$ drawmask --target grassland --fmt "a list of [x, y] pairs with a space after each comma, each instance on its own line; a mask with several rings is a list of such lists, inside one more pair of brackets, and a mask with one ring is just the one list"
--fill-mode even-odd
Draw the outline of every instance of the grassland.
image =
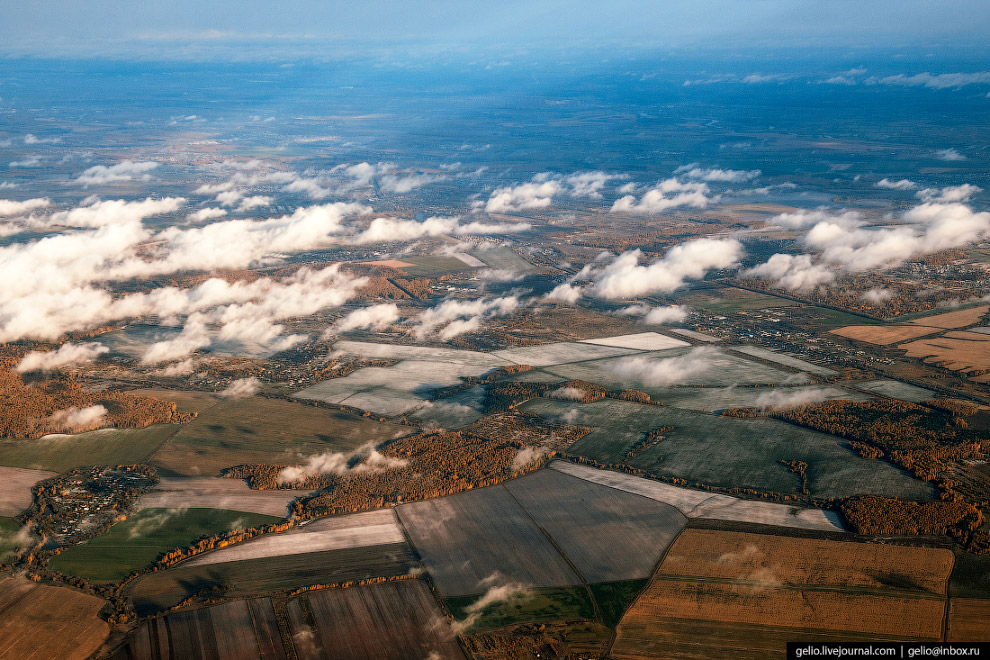
[[40, 481], [55, 476], [55, 472], [36, 470], [31, 470], [23, 468], [0, 467], [0, 516], [15, 516], [29, 507], [33, 498], [31, 487]]
[[856, 383], [855, 386], [860, 389], [876, 394], [914, 403], [919, 403], [923, 401], [932, 400], [936, 398], [936, 394], [929, 390], [898, 381], [890, 380], [879, 380], [862, 383]]
[[619, 623], [613, 655], [618, 658], [779, 658], [787, 640], [940, 640], [942, 636], [946, 583], [953, 559], [949, 551], [708, 530], [686, 530], [670, 550], [656, 576]]
[[288, 515], [290, 502], [303, 493], [299, 491], [289, 490], [252, 490], [244, 480], [214, 477], [163, 477], [152, 491], [142, 496], [138, 505], [143, 508], [192, 508], [227, 509], [280, 517]]
[[20, 577], [8, 577], [0, 581], [0, 660], [22, 660], [26, 658], [57, 658], [61, 660], [83, 660], [95, 652], [107, 637], [110, 628], [97, 615], [103, 604], [102, 599], [65, 588], [38, 585]]
[[474, 618], [472, 607], [478, 601], [478, 597], [465, 597], [446, 599], [444, 603], [458, 622], [473, 621], [465, 633], [476, 633], [520, 623], [577, 619], [595, 619], [595, 611], [587, 591], [584, 587], [532, 589], [521, 591], [505, 600], [501, 600], [483, 607]]
[[11, 518], [7, 517], [0, 517], [0, 561], [10, 552], [17, 549], [18, 544], [14, 538], [21, 526]]
[[144, 463], [170, 437], [184, 427], [175, 425], [155, 425], [140, 429], [103, 429], [72, 435], [51, 435], [36, 439], [0, 439], [0, 463], [9, 466], [63, 472], [77, 466], [108, 464], [129, 464]]
[[800, 305], [801, 303], [790, 299], [773, 296], [736, 288], [726, 287], [709, 292], [705, 291], [690, 292], [678, 297], [678, 302], [706, 310], [714, 314], [729, 314], [741, 311], [747, 311]]
[[687, 522], [687, 518], [672, 506], [583, 480], [555, 470], [541, 470], [520, 479], [506, 482], [506, 488], [588, 582], [607, 582], [649, 577], [663, 553]]
[[252, 559], [222, 564], [194, 565], [183, 564], [141, 577], [127, 588], [139, 615], [154, 614], [170, 607], [195, 594], [205, 590], [218, 589], [233, 597], [259, 595], [281, 590], [290, 590], [317, 584], [332, 584], [381, 577], [404, 575], [416, 566], [416, 559], [407, 545], [403, 543], [275, 557]]
[[182, 413], [201, 413], [223, 400], [210, 392], [154, 389], [129, 390], [129, 394], [152, 397], [175, 403], [178, 411]]
[[743, 420], [666, 407], [649, 406], [614, 400], [603, 400], [586, 404], [541, 399], [528, 401], [520, 409], [557, 421], [574, 410], [572, 423], [597, 428], [571, 445], [566, 451], [607, 464], [623, 463], [626, 454], [649, 430], [665, 426], [674, 427], [661, 440], [627, 463], [657, 476], [669, 476], [726, 488], [741, 487], [788, 494], [800, 493], [800, 482], [779, 460], [800, 460], [808, 463], [809, 492], [820, 497], [843, 497], [865, 493], [883, 494], [914, 499], [929, 499], [932, 495], [928, 486], [894, 467], [856, 455], [838, 438], [769, 419]]
[[369, 442], [379, 443], [409, 430], [404, 427], [382, 423], [343, 412], [330, 411], [285, 400], [251, 397], [224, 401], [213, 407], [180, 429], [168, 443], [155, 453], [150, 462], [168, 476], [212, 476], [232, 465], [266, 463], [297, 463], [304, 456], [331, 451], [349, 451]]
[[949, 582], [949, 594], [954, 598], [985, 598], [990, 592], [990, 555], [978, 555], [961, 551], [956, 553], [955, 564]]
[[161, 658], [181, 658], [185, 660], [241, 660], [245, 658], [264, 658], [268, 660], [286, 660], [287, 656], [284, 648], [274, 607], [270, 599], [255, 599], [234, 601], [206, 608], [179, 612], [147, 621], [130, 637], [125, 645], [113, 656], [111, 660], [157, 660]]
[[990, 600], [952, 598], [950, 602], [947, 636], [946, 641], [955, 642], [984, 642], [990, 638]]
[[335, 660], [423, 660], [427, 658], [442, 658], [446, 660], [463, 660], [464, 656], [425, 583], [411, 580], [345, 589], [334, 589], [312, 592], [288, 603], [289, 626], [299, 660], [323, 660], [331, 657]]
[[81, 545], [70, 547], [51, 560], [50, 567], [57, 571], [98, 581], [115, 581], [121, 579], [134, 570], [152, 564], [165, 550], [187, 546], [202, 536], [211, 535], [233, 528], [243, 528], [276, 522], [279, 518], [249, 513], [210, 509], [144, 509], [112, 527], [108, 532]]

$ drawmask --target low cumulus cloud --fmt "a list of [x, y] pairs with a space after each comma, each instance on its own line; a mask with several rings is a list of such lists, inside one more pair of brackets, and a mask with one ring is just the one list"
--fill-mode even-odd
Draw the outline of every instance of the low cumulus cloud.
[[967, 160], [967, 157], [954, 148], [947, 148], [945, 149], [937, 150], [935, 153], [936, 158], [946, 161], [963, 161]]
[[128, 530], [128, 538], [133, 540], [143, 537], [158, 530], [174, 517], [184, 514], [188, 509], [184, 507], [175, 507], [177, 508], [161, 509], [156, 511], [137, 520]]
[[492, 235], [517, 233], [529, 230], [531, 225], [525, 222], [515, 223], [487, 223], [473, 222], [462, 225], [458, 217], [432, 217], [422, 221], [382, 217], [374, 219], [366, 230], [348, 239], [350, 243], [359, 245], [372, 243], [406, 241], [414, 240], [425, 237], [447, 235]]
[[542, 448], [526, 447], [519, 450], [513, 460], [511, 468], [514, 471], [519, 471], [524, 469], [544, 456], [546, 452]]
[[[822, 211], [792, 215], [783, 225], [802, 226], [802, 218], [814, 222], [801, 241], [811, 254], [775, 254], [767, 262], [742, 273], [743, 277], [753, 277], [773, 281], [779, 286], [794, 290], [808, 290], [833, 281], [837, 273], [875, 271], [896, 267], [915, 257], [961, 246], [990, 237], [990, 212], [976, 212], [962, 203], [925, 202], [901, 214], [902, 225], [889, 227], [871, 227], [859, 214], [848, 212], [835, 216]], [[956, 192], [952, 189], [947, 195], [973, 194], [969, 191]]]
[[894, 292], [889, 289], [881, 288], [873, 288], [860, 295], [859, 300], [866, 302], [873, 305], [880, 305], [893, 298]]
[[186, 217], [189, 222], [202, 222], [219, 218], [226, 216], [228, 212], [226, 209], [207, 207], [194, 212]]
[[944, 187], [940, 189], [932, 188], [926, 188], [917, 192], [915, 196], [925, 202], [950, 203], [956, 202], [966, 203], [975, 195], [982, 192], [983, 188], [970, 184], [963, 184], [961, 185]]
[[542, 299], [553, 302], [560, 302], [573, 305], [583, 296], [582, 289], [568, 282], [565, 282], [558, 285], [544, 295]]
[[109, 348], [97, 342], [79, 344], [66, 343], [55, 351], [33, 351], [26, 354], [17, 365], [16, 369], [17, 373], [26, 373], [38, 371], [46, 372], [56, 370], [70, 365], [94, 361], [99, 355], [109, 352]]
[[622, 380], [651, 387], [663, 387], [677, 385], [710, 373], [714, 368], [714, 362], [721, 354], [716, 349], [709, 347], [696, 347], [684, 355], [658, 359], [640, 356], [625, 358], [615, 361], [610, 368], [612, 375]]
[[0, 200], [0, 217], [19, 216], [37, 210], [52, 206], [51, 200], [47, 198], [35, 198], [22, 201], [4, 200]]
[[493, 605], [503, 602], [510, 602], [526, 594], [530, 589], [529, 585], [516, 581], [509, 580], [496, 572], [480, 582], [478, 586], [487, 590], [464, 610], [468, 615], [462, 620], [453, 622], [451, 626], [453, 633], [459, 635], [468, 631], [476, 624], [484, 610]]
[[219, 393], [219, 396], [232, 399], [252, 397], [259, 392], [261, 383], [256, 377], [247, 377], [247, 378], [237, 379], [231, 382], [229, 386]]
[[750, 181], [760, 176], [761, 170], [740, 170], [713, 168], [700, 168], [696, 162], [688, 165], [679, 167], [674, 173], [688, 178], [710, 182], [730, 182], [734, 183]]
[[922, 86], [934, 89], [942, 89], [959, 88], [976, 84], [990, 84], [990, 72], [931, 74], [927, 72], [911, 75], [898, 74], [879, 78], [875, 77], [866, 80], [866, 84], [874, 84], [904, 86]]
[[168, 197], [159, 199], [147, 198], [142, 201], [109, 200], [103, 201], [96, 198], [90, 198], [81, 206], [68, 211], [56, 212], [49, 217], [49, 224], [71, 227], [94, 228], [114, 224], [137, 222], [150, 217], [168, 214], [177, 210], [187, 201], [179, 197]]
[[683, 182], [676, 178], [668, 178], [645, 192], [638, 201], [634, 195], [625, 195], [614, 202], [611, 208], [612, 212], [623, 213], [639, 213], [654, 214], [673, 208], [682, 207], [705, 208], [710, 204], [718, 201], [719, 195], [711, 196], [709, 187], [706, 183], [695, 181]]
[[670, 323], [678, 323], [684, 321], [688, 316], [690, 312], [689, 308], [683, 305], [676, 305], [652, 307], [645, 304], [637, 304], [629, 306], [618, 311], [619, 314], [630, 316], [637, 316], [641, 317], [642, 322], [651, 325], [660, 325]]
[[426, 310], [418, 316], [417, 324], [413, 331], [417, 338], [422, 339], [434, 333], [438, 334], [441, 340], [448, 340], [458, 335], [479, 329], [484, 320], [509, 315], [518, 310], [522, 306], [518, 296], [511, 295], [494, 298], [485, 297], [470, 301], [454, 300], [447, 300], [436, 306]]
[[283, 484], [299, 483], [309, 477], [320, 475], [342, 475], [350, 473], [371, 472], [404, 467], [409, 464], [407, 460], [383, 455], [375, 447], [374, 443], [368, 443], [352, 453], [331, 452], [310, 456], [304, 464], [283, 469], [278, 476], [278, 483]]
[[823, 402], [829, 398], [841, 395], [841, 391], [833, 388], [804, 388], [789, 390], [785, 388], [774, 388], [759, 395], [755, 401], [755, 406], [766, 409], [786, 409]]
[[565, 176], [548, 173], [539, 174], [530, 182], [517, 185], [498, 188], [492, 192], [487, 202], [480, 202], [475, 205], [476, 210], [483, 207], [486, 213], [504, 213], [529, 210], [547, 209], [552, 203], [555, 196], [567, 194], [576, 197], [598, 199], [602, 197], [601, 190], [611, 180], [624, 178], [623, 175], [611, 174], [599, 171], [573, 173]]
[[688, 279], [700, 279], [712, 270], [727, 268], [736, 265], [743, 252], [742, 244], [734, 239], [701, 238], [678, 245], [672, 248], [661, 258], [647, 265], [639, 265], [641, 253], [639, 249], [623, 253], [599, 270], [590, 275], [592, 282], [589, 292], [598, 297], [610, 299], [625, 299], [662, 292], [671, 292], [681, 287]]
[[51, 418], [52, 424], [64, 433], [74, 433], [93, 429], [100, 426], [108, 412], [101, 404], [81, 408], [73, 407], [55, 412]]
[[918, 187], [918, 184], [907, 179], [903, 179], [895, 181], [891, 181], [889, 178], [884, 178], [874, 184], [877, 188], [903, 191], [908, 190], [912, 190]]
[[400, 319], [399, 309], [395, 303], [382, 303], [353, 311], [338, 321], [326, 331], [324, 338], [340, 333], [361, 329], [369, 329], [375, 331], [382, 331]]
[[126, 160], [115, 165], [109, 166], [100, 165], [91, 167], [86, 170], [75, 180], [79, 183], [88, 186], [137, 180], [146, 181], [150, 180], [151, 176], [149, 172], [159, 167], [160, 163], [150, 161], [138, 162]]

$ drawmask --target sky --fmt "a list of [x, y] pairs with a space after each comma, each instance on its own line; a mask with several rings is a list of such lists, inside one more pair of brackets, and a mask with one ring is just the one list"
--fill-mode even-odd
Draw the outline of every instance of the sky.
[[556, 48], [627, 47], [632, 48], [683, 48], [850, 47], [861, 46], [905, 48], [981, 46], [990, 25], [990, 4], [983, 0], [744, 0], [499, 0], [382, 0], [363, 2], [332, 0], [300, 0], [284, 2], [265, 0], [179, 0], [139, 3], [114, 0], [42, 0], [0, 3], [0, 56], [216, 59], [249, 59], [411, 54], [447, 49], [457, 51], [511, 49], [531, 52]]

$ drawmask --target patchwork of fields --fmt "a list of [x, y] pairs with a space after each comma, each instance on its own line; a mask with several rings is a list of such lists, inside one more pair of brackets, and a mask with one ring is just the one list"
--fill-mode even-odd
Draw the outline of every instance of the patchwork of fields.
[[[849, 450], [839, 438], [771, 419], [742, 419], [708, 415], [693, 411], [606, 399], [585, 404], [549, 399], [532, 399], [520, 407], [523, 411], [547, 418], [596, 428], [566, 449], [569, 453], [587, 457], [604, 464], [624, 463], [656, 475], [682, 478], [688, 481], [729, 488], [740, 487], [789, 494], [800, 493], [800, 482], [779, 460], [801, 460], [808, 464], [808, 487], [812, 495], [823, 497], [844, 497], [857, 494], [872, 493], [916, 499], [930, 499], [932, 495], [928, 486], [889, 464], [864, 458]], [[651, 429], [673, 427], [658, 441], [629, 459], [626, 455]]]
[[942, 637], [946, 584], [952, 565], [952, 553], [946, 550], [793, 538], [760, 534], [692, 529], [684, 531], [669, 551], [652, 582], [621, 620], [612, 654], [617, 658], [779, 658], [787, 641], [887, 640], [891, 639], [939, 641]]

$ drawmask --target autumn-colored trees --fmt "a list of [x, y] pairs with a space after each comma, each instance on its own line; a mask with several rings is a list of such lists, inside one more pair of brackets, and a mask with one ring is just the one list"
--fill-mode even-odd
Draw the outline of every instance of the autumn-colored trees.
[[981, 512], [970, 504], [963, 502], [938, 501], [919, 503], [878, 496], [865, 496], [847, 500], [841, 507], [841, 511], [846, 520], [855, 531], [862, 534], [881, 535], [920, 535], [967, 534], [974, 532], [982, 523], [984, 518]]

